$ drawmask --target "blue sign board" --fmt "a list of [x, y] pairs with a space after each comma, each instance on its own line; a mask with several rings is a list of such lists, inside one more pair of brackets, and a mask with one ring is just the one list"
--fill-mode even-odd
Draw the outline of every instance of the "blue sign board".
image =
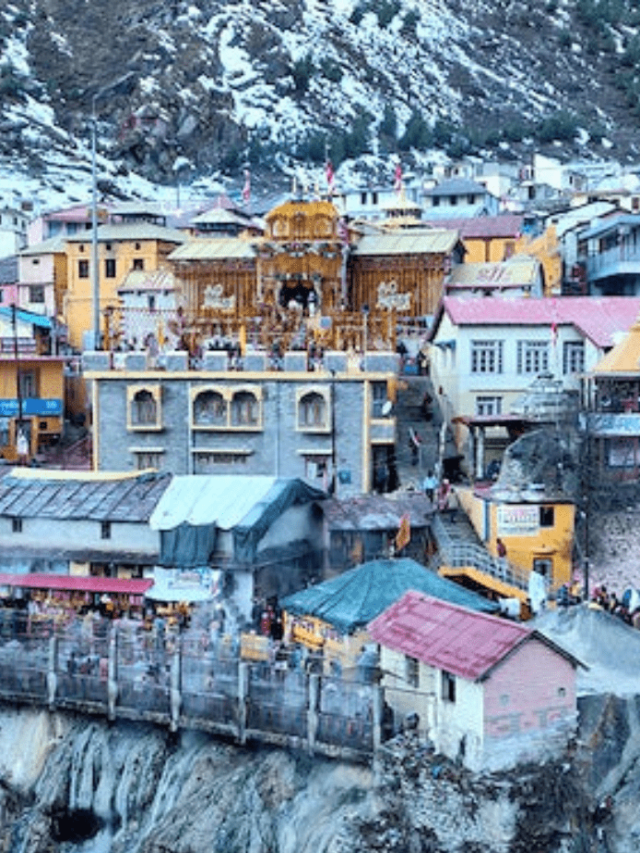
[[[22, 415], [26, 417], [31, 416], [61, 416], [63, 411], [62, 399], [55, 399], [26, 398], [22, 400]], [[0, 417], [17, 417], [19, 413], [18, 399], [0, 399]]]

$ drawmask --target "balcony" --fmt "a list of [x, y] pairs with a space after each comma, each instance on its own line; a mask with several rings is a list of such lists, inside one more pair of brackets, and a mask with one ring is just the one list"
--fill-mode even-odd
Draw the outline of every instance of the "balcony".
[[595, 281], [613, 276], [628, 275], [640, 275], [640, 243], [633, 242], [629, 243], [625, 242], [599, 253], [586, 258], [586, 266], [587, 276], [590, 281]]

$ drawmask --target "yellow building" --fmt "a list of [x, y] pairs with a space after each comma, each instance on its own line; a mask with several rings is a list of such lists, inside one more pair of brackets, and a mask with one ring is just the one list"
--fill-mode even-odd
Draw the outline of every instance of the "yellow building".
[[523, 216], [514, 214], [502, 214], [495, 216], [483, 216], [471, 217], [465, 220], [445, 220], [441, 227], [455, 227], [459, 228], [461, 240], [465, 250], [465, 263], [477, 263], [500, 262], [506, 260], [516, 252], [516, 246], [522, 237]]
[[26, 438], [26, 456], [32, 457], [44, 446], [62, 434], [64, 414], [64, 358], [47, 355], [49, 345], [48, 333], [51, 324], [47, 318], [19, 310], [12, 312], [7, 309], [0, 309], [0, 455], [10, 461], [16, 461], [18, 454], [17, 442], [20, 429]]
[[[107, 224], [98, 228], [98, 271], [99, 299], [102, 335], [105, 331], [104, 311], [110, 307], [116, 307], [119, 303], [118, 290], [128, 273], [133, 270], [153, 271], [163, 266], [167, 257], [176, 247], [187, 240], [187, 235], [180, 231], [152, 223], [136, 222], [123, 224]], [[92, 256], [92, 241], [90, 232], [69, 236], [67, 246], [68, 270], [68, 286], [62, 301], [62, 312], [67, 325], [70, 345], [79, 350], [83, 349], [83, 335], [93, 332], [93, 319], [94, 301], [91, 266]]]
[[[506, 552], [502, 556], [508, 566], [514, 569], [519, 581], [526, 583], [531, 572], [536, 571], [544, 577], [551, 593], [572, 580], [572, 552], [574, 537], [575, 507], [572, 501], [531, 488], [528, 493], [520, 493], [513, 502], [499, 499], [495, 489], [468, 488], [460, 487], [456, 491], [461, 505], [488, 552], [495, 557], [500, 557], [498, 539], [502, 542]], [[480, 577], [477, 571], [467, 571], [468, 577], [501, 595], [505, 595], [504, 583], [498, 578], [490, 576]], [[455, 572], [445, 571], [445, 575], [452, 576]]]
[[516, 242], [514, 251], [515, 255], [525, 255], [538, 259], [544, 271], [544, 296], [550, 296], [561, 293], [562, 285], [562, 255], [557, 237], [556, 228], [552, 224], [542, 234], [532, 239], [526, 234], [521, 236]]

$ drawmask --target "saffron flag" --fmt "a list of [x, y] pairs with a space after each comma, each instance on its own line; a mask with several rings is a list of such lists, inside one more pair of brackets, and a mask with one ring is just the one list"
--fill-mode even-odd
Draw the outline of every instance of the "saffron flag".
[[251, 192], [250, 171], [246, 168], [244, 173], [245, 177], [245, 182], [244, 187], [242, 191], [242, 198], [245, 205], [249, 204]]
[[402, 168], [400, 163], [398, 163], [395, 168], [394, 183], [394, 190], [398, 193], [400, 192], [402, 185]]
[[405, 513], [401, 518], [398, 532], [395, 538], [395, 546], [397, 551], [401, 550], [409, 544], [411, 538], [410, 529], [410, 518], [409, 513]]

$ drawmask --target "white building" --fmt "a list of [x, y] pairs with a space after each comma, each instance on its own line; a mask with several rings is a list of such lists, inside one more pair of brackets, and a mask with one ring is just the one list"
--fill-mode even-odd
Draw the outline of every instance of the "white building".
[[18, 253], [27, 243], [27, 233], [28, 217], [26, 213], [14, 205], [4, 203], [0, 203], [0, 257], [6, 257]]
[[[579, 391], [580, 376], [591, 368], [614, 344], [617, 336], [630, 328], [640, 310], [640, 300], [636, 297], [572, 297], [548, 299], [487, 297], [483, 298], [444, 297], [431, 331], [431, 377], [445, 419], [450, 422], [458, 416], [504, 415], [539, 375], [550, 374], [560, 381], [564, 389]], [[460, 425], [456, 425], [456, 443], [460, 448], [466, 438], [466, 430]]]

